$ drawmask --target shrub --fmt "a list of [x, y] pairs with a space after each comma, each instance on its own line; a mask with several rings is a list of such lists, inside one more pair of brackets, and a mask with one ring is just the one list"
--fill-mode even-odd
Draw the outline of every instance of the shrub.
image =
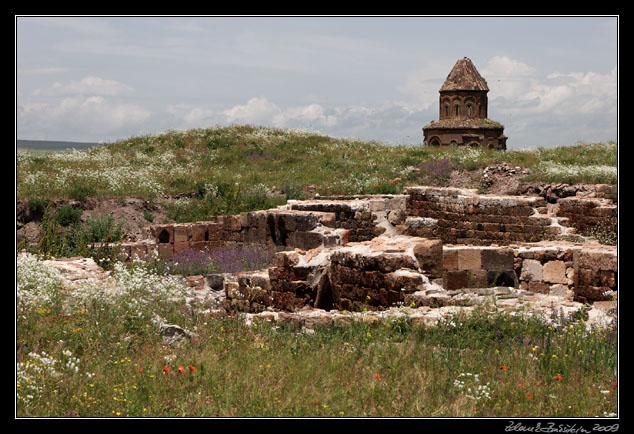
[[55, 217], [57, 222], [62, 226], [68, 226], [73, 224], [78, 223], [83, 211], [81, 208], [71, 205], [64, 205], [58, 210]]
[[44, 198], [33, 198], [28, 200], [27, 206], [33, 219], [38, 219], [42, 217], [46, 209], [47, 204], [47, 200]]

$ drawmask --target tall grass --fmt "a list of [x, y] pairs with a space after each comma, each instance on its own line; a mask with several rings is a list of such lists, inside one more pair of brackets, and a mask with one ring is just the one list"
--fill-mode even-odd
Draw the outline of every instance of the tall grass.
[[[397, 146], [351, 139], [341, 139], [304, 131], [284, 130], [244, 125], [235, 125], [164, 133], [132, 138], [82, 151], [42, 154], [19, 152], [17, 159], [17, 197], [22, 198], [65, 196], [69, 197], [136, 196], [151, 198], [166, 194], [191, 193], [191, 208], [199, 208], [195, 214], [214, 212], [231, 212], [269, 205], [271, 191], [284, 191], [286, 198], [299, 198], [310, 187], [321, 194], [368, 194], [398, 178], [405, 185], [439, 181], [430, 177], [428, 171], [418, 169], [427, 165], [451, 164], [454, 169], [479, 170], [490, 164], [506, 162], [531, 169], [534, 180], [549, 182], [587, 182], [616, 183], [617, 145], [613, 143], [580, 144], [549, 149], [535, 148], [505, 152], [487, 149], [437, 149], [419, 146]], [[174, 211], [178, 219], [191, 218], [182, 211]], [[440, 182], [446, 181], [446, 176], [441, 176]]]
[[[449, 316], [436, 326], [417, 325], [405, 318], [372, 322], [350, 321], [348, 325], [318, 330], [313, 334], [301, 333], [293, 326], [256, 322], [249, 326], [239, 317], [214, 319], [200, 306], [185, 302], [186, 290], [174, 279], [153, 274], [143, 263], [113, 267], [113, 284], [70, 284], [34, 256], [17, 257], [16, 409], [17, 417], [217, 417], [605, 417], [617, 413], [617, 328], [588, 329], [581, 315], [550, 322], [533, 317], [492, 312], [482, 309], [474, 314]], [[198, 336], [179, 345], [166, 345], [157, 330], [160, 323], [177, 324]]]

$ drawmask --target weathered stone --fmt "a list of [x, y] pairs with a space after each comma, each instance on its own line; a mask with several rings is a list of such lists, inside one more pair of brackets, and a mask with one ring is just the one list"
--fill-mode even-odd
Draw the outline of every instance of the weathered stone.
[[463, 248], [458, 250], [458, 270], [480, 270], [482, 266], [481, 257], [481, 250], [477, 248]]
[[559, 260], [554, 260], [545, 263], [542, 268], [543, 275], [542, 278], [543, 282], [562, 284], [566, 284], [568, 280], [566, 276], [566, 267], [564, 262]]
[[543, 281], [543, 272], [541, 264], [539, 261], [531, 259], [527, 259], [523, 261], [521, 274], [520, 279], [527, 282], [534, 281]]
[[499, 270], [512, 270], [514, 267], [514, 257], [513, 250], [508, 248], [504, 249], [483, 249], [481, 253], [481, 258], [482, 268], [486, 270], [496, 271]]
[[438, 277], [442, 275], [443, 259], [443, 245], [441, 240], [425, 240], [418, 243], [414, 246], [413, 252], [418, 262], [419, 267], [424, 274], [433, 277]]

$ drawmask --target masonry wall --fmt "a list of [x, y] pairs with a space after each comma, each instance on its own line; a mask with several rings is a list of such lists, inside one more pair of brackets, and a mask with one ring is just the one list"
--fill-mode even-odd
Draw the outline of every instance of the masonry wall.
[[431, 187], [408, 187], [403, 195], [367, 196], [338, 196], [305, 201], [289, 201], [286, 206], [275, 209], [215, 217], [212, 221], [178, 224], [151, 225], [153, 239], [142, 242], [120, 244], [123, 257], [144, 256], [156, 251], [164, 260], [187, 249], [202, 250], [225, 246], [259, 248], [278, 253], [278, 264], [267, 270], [240, 274], [236, 282], [226, 282], [227, 302], [230, 308], [257, 311], [269, 307], [286, 310], [307, 306], [343, 310], [358, 310], [364, 307], [386, 307], [407, 301], [408, 296], [425, 288], [425, 281], [441, 279], [445, 291], [496, 286], [512, 286], [531, 292], [561, 296], [580, 301], [610, 300], [617, 289], [617, 247], [551, 241], [566, 234], [568, 221], [591, 224], [616, 216], [616, 207], [611, 201], [571, 197], [549, 205], [542, 197], [479, 195], [475, 190]]
[[570, 197], [557, 200], [558, 208], [557, 216], [565, 217], [569, 219], [571, 225], [573, 225], [581, 232], [593, 226], [602, 225], [609, 225], [616, 226], [618, 211], [618, 207], [611, 200], [594, 198], [585, 198]]
[[202, 251], [224, 246], [239, 247], [243, 246], [258, 247], [273, 252], [296, 248], [311, 249], [320, 246], [333, 246], [347, 240], [347, 232], [334, 228], [334, 213], [312, 211], [306, 212], [278, 209], [250, 212], [232, 216], [215, 216], [215, 221], [175, 224], [152, 225], [151, 230], [158, 253], [161, 258], [170, 258], [174, 255], [188, 249]]
[[534, 197], [479, 195], [475, 190], [466, 189], [425, 187], [408, 187], [403, 190], [408, 195], [407, 206], [407, 213], [410, 217], [400, 229], [402, 233], [415, 236], [438, 237], [445, 243], [458, 244], [483, 245], [497, 244], [504, 245], [521, 242], [534, 242], [544, 240], [552, 240], [563, 233], [560, 223], [554, 224], [552, 217], [541, 212], [547, 209], [544, 198]]

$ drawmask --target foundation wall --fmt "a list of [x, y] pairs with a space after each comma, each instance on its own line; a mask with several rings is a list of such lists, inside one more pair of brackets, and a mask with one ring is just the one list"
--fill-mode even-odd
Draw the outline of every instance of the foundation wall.
[[564, 233], [563, 225], [567, 223], [565, 219], [559, 219], [547, 214], [547, 202], [541, 197], [478, 195], [476, 190], [464, 189], [428, 187], [407, 187], [404, 191], [408, 196], [406, 211], [409, 217], [400, 228], [400, 232], [415, 236], [434, 237], [451, 244], [486, 245], [496, 244], [505, 245], [522, 242], [535, 242], [555, 239]]
[[225, 246], [259, 248], [277, 253], [277, 265], [268, 269], [250, 273], [239, 273], [237, 280], [224, 283], [227, 307], [234, 310], [260, 311], [268, 307], [291, 311], [306, 306], [328, 309], [349, 310], [394, 306], [412, 299], [423, 300], [429, 291], [457, 291], [468, 288], [514, 287], [527, 292], [558, 296], [584, 302], [610, 300], [616, 295], [618, 276], [616, 247], [584, 243], [572, 243], [558, 239], [570, 233], [567, 223], [592, 224], [602, 219], [616, 217], [616, 205], [605, 199], [564, 198], [551, 205], [542, 197], [479, 195], [475, 190], [431, 187], [409, 187], [400, 195], [368, 196], [335, 196], [305, 201], [289, 201], [287, 205], [275, 209], [215, 217], [209, 222], [151, 225], [152, 241], [120, 244], [122, 257], [146, 256], [156, 251], [163, 260], [188, 249], [202, 250]]

